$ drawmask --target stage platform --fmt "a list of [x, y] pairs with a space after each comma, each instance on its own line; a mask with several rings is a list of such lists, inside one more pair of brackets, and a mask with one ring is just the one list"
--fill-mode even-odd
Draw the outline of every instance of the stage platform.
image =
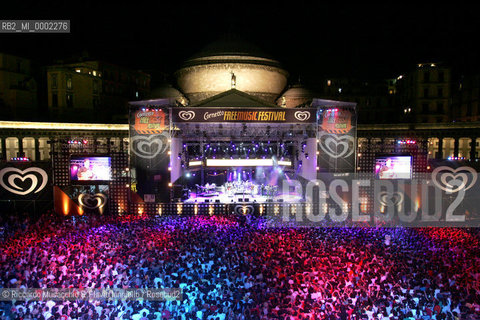
[[208, 202], [228, 204], [233, 203], [256, 203], [279, 202], [296, 203], [301, 201], [303, 199], [297, 194], [279, 194], [275, 196], [252, 195], [250, 194], [240, 194], [228, 195], [223, 193], [201, 194], [197, 195], [193, 192], [188, 199], [182, 202], [187, 203], [210, 203]]

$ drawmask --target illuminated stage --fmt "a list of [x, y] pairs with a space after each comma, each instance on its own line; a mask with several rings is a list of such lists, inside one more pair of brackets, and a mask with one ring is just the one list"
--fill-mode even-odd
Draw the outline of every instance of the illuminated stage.
[[293, 182], [315, 180], [320, 173], [355, 172], [355, 133], [356, 127], [355, 104], [318, 100], [310, 108], [289, 109], [270, 104], [233, 89], [189, 107], [170, 107], [169, 101], [161, 100], [139, 101], [132, 104], [130, 116], [130, 163], [132, 170], [132, 181], [135, 185], [137, 193], [147, 204], [133, 203], [134, 210], [142, 210], [156, 203], [213, 204], [238, 204], [299, 203], [305, 200]]
[[184, 198], [184, 203], [222, 203], [226, 204], [233, 203], [255, 203], [278, 202], [296, 203], [302, 200], [302, 198], [300, 194], [294, 192], [288, 193], [280, 193], [277, 185], [271, 185], [257, 184], [251, 180], [245, 181], [238, 180], [231, 182], [226, 182], [225, 184], [218, 186], [215, 184], [208, 184], [204, 186], [196, 185], [194, 190], [184, 189], [186, 194]]

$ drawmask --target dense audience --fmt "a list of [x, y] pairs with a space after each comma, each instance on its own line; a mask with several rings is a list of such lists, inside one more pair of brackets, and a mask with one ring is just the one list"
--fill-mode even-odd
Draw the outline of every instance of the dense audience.
[[199, 216], [191, 217], [88, 217], [66, 218], [47, 215], [36, 221], [3, 219], [0, 249], [0, 288], [182, 288], [184, 298], [180, 301], [23, 301], [0, 302], [0, 319], [296, 319], [478, 319], [480, 314], [480, 254], [479, 231], [471, 229], [342, 228], [311, 228], [269, 227], [266, 221], [255, 219], [240, 224], [234, 217]]

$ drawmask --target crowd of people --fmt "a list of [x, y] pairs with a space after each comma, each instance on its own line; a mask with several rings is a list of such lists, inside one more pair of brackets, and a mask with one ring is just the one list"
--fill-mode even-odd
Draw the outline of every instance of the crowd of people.
[[0, 288], [182, 288], [182, 298], [174, 301], [84, 300], [68, 301], [0, 301], [0, 319], [200, 319], [204, 320], [245, 319], [478, 319], [480, 314], [480, 234], [476, 229], [428, 228], [316, 228], [272, 227], [256, 218], [240, 224], [234, 217], [208, 216], [159, 216], [87, 217], [65, 218], [46, 214], [36, 221], [3, 220], [4, 233], [0, 247]]

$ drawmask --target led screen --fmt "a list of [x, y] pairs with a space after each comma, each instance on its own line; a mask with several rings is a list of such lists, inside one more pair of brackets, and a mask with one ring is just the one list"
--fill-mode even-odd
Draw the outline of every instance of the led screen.
[[386, 156], [384, 157], [376, 157], [375, 173], [377, 179], [411, 179], [411, 174], [412, 170], [411, 165], [411, 156]]
[[70, 159], [70, 177], [72, 181], [84, 182], [107, 181], [111, 180], [111, 157], [76, 157]]

